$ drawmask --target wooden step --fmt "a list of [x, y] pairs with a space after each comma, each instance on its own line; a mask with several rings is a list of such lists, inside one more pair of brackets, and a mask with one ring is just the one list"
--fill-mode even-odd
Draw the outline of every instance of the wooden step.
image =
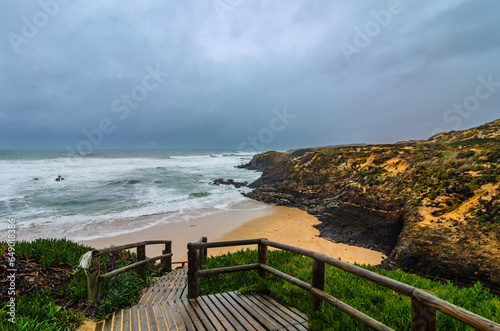
[[309, 330], [307, 317], [297, 309], [281, 304], [267, 295], [255, 293], [243, 293], [231, 292], [205, 296], [192, 300], [186, 298], [187, 291], [186, 286], [187, 268], [175, 270], [163, 277], [157, 279], [153, 285], [143, 291], [138, 305], [117, 311], [111, 314], [104, 320], [97, 324], [95, 330], [104, 331], [118, 330], [123, 331], [185, 330], [189, 331], [208, 330]]

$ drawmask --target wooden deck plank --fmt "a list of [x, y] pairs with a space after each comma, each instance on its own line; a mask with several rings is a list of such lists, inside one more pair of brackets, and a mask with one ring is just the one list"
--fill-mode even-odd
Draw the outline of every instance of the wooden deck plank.
[[176, 272], [175, 270], [175, 275], [164, 289], [164, 291], [161, 296], [158, 296], [157, 299], [159, 301], [166, 301], [171, 300], [173, 295], [175, 295], [176, 288], [177, 289], [180, 285], [179, 281], [180, 282], [182, 278], [182, 272], [181, 270], [177, 270]]
[[148, 330], [148, 323], [146, 309], [144, 305], [140, 305], [138, 306], [139, 314], [139, 325], [141, 330]]
[[196, 329], [193, 322], [188, 314], [182, 301], [181, 300], [177, 300], [175, 301], [174, 301], [186, 326], [186, 329], [189, 331], [196, 331]]
[[152, 306], [154, 311], [157, 322], [157, 326], [159, 330], [167, 330], [167, 326], [163, 313], [162, 308], [159, 302], [155, 302]]
[[170, 297], [172, 292], [175, 288], [178, 280], [182, 273], [178, 270], [176, 270], [172, 272], [173, 276], [169, 279], [171, 280], [163, 286], [162, 291], [160, 291], [155, 299], [155, 301], [156, 301], [160, 302], [169, 300]]
[[245, 311], [241, 309], [239, 310], [235, 309], [235, 306], [230, 302], [222, 294], [218, 293], [219, 294], [214, 294], [214, 295], [219, 301], [238, 321], [241, 325], [244, 330], [250, 331], [254, 331], [256, 330], [253, 326], [253, 321], [249, 315], [247, 313], [249, 319], [241, 313], [241, 311]]
[[214, 314], [208, 307], [205, 302], [201, 297], [197, 297], [196, 301], [199, 305], [201, 309], [205, 312], [207, 316], [214, 326], [216, 330], [222, 330], [224, 329], [222, 325], [220, 323], [218, 319]]
[[196, 330], [204, 330], [205, 328], [203, 324], [194, 309], [191, 305], [190, 301], [186, 299], [182, 300], [179, 300], [176, 302], [178, 306], [181, 304], [183, 305]]
[[[209, 319], [196, 300], [190, 300], [186, 299], [184, 300], [188, 301], [190, 306], [194, 311], [197, 315], [199, 320], [203, 326], [203, 327], [198, 330], [202, 330], [215, 331], [215, 329]], [[199, 327], [195, 325], [197, 328]]]
[[155, 301], [155, 299], [159, 293], [160, 292], [165, 288], [160, 285], [158, 283], [152, 291], [150, 295], [144, 303], [145, 305], [154, 303]]
[[258, 322], [264, 326], [267, 330], [273, 330], [280, 329], [282, 326], [271, 318], [257, 306], [252, 302], [247, 300], [243, 294], [238, 294], [234, 292], [230, 292], [229, 295]]
[[163, 313], [164, 316], [167, 323], [168, 330], [177, 330], [177, 328], [171, 312], [170, 308], [166, 302], [161, 303], [162, 302], [159, 303], [162, 309]]
[[200, 297], [207, 306], [208, 308], [214, 315], [223, 327], [228, 330], [232, 330], [232, 326], [230, 322], [229, 322], [227, 318], [215, 305], [208, 297], [209, 296], [204, 296]]
[[156, 279], [156, 284], [148, 288], [148, 291], [142, 295], [139, 304], [148, 304], [153, 303], [161, 300], [157, 300], [161, 297], [168, 286], [177, 276], [177, 272], [170, 272], [167, 276], [160, 278]]
[[139, 330], [139, 321], [138, 310], [138, 306], [134, 306], [130, 308], [130, 319], [131, 323], [130, 323], [132, 331], [133, 330]]
[[274, 304], [270, 302], [266, 299], [258, 294], [254, 293], [247, 296], [255, 302], [260, 302], [263, 306], [261, 307], [267, 307], [267, 312], [272, 312], [278, 316], [281, 324], [286, 323], [285, 327], [289, 328], [304, 331], [304, 328], [301, 323], [304, 321], [299, 320], [298, 322], [294, 317], [287, 314], [282, 308], [286, 309], [287, 308], [280, 304]]
[[187, 273], [182, 273], [180, 278], [175, 289], [176, 289], [175, 294], [173, 299], [174, 301], [180, 299], [182, 295], [182, 293], [186, 285]]
[[173, 317], [174, 320], [178, 330], [187, 330], [185, 325], [174, 301], [167, 301], [167, 303], [171, 310]]
[[181, 297], [181, 299], [186, 298], [187, 298], [187, 268], [184, 273], [183, 279], [183, 283], [180, 285], [181, 291], [180, 299]]
[[221, 293], [220, 295], [240, 314], [252, 325], [252, 327], [258, 331], [264, 331], [266, 330], [263, 326], [258, 323], [255, 323], [255, 318], [252, 316], [248, 314], [246, 310], [241, 308], [239, 304], [228, 294], [230, 293]]
[[97, 324], [95, 330], [102, 331], [106, 330], [113, 331], [146, 330], [150, 331], [167, 330], [207, 331], [224, 330], [253, 331], [276, 330], [309, 330], [307, 316], [295, 308], [281, 304], [267, 295], [258, 293], [246, 294], [233, 292], [219, 293], [190, 300], [186, 299], [187, 291], [187, 268], [173, 270], [168, 275], [156, 279], [154, 285], [145, 290], [140, 300], [141, 304], [114, 312], [103, 321]]
[[252, 331], [261, 331], [265, 330], [259, 323], [255, 323], [255, 321], [245, 310], [240, 308], [238, 304], [228, 295], [225, 293], [216, 293], [215, 296], [234, 317], [238, 320], [245, 330]]
[[154, 309], [152, 305], [147, 305], [145, 306], [148, 320], [149, 331], [158, 331], [158, 325], [155, 314]]
[[306, 315], [300, 311], [296, 312], [292, 311], [290, 306], [286, 306], [282, 304], [279, 303], [271, 297], [267, 295], [263, 294], [256, 295], [256, 297], [260, 299], [265, 299], [264, 303], [268, 303], [284, 312], [285, 314], [296, 321], [301, 325], [305, 324], [303, 323], [305, 322], [307, 326], [308, 324], [308, 320]]
[[131, 308], [127, 308], [123, 310], [122, 321], [122, 330], [125, 331], [130, 331], [131, 329], [131, 315], [130, 317], [131, 312]]
[[124, 310], [120, 310], [114, 313], [113, 324], [113, 331], [121, 331], [122, 326], [121, 323], [123, 311]]
[[112, 313], [107, 316], [104, 322], [103, 329], [103, 331], [112, 331], [113, 320], [114, 318], [114, 313]]
[[[263, 312], [264, 312], [280, 325], [283, 327], [287, 328], [292, 326], [287, 319], [282, 316], [273, 309], [270, 309], [260, 301], [256, 299], [253, 295], [249, 294], [244, 296], [244, 300], [245, 299], [254, 303]], [[291, 330], [295, 329], [293, 326]]]
[[159, 288], [159, 285], [157, 284], [153, 284], [153, 285], [145, 289], [144, 293], [141, 292], [139, 304], [145, 304], [155, 289]]
[[163, 302], [168, 301], [168, 299], [170, 295], [172, 289], [165, 287], [162, 292], [163, 293], [159, 293], [156, 299], [157, 302]]
[[241, 325], [241, 324], [228, 310], [215, 295], [207, 295], [208, 299], [210, 299], [224, 316], [229, 322], [235, 330], [242, 331], [246, 329]]

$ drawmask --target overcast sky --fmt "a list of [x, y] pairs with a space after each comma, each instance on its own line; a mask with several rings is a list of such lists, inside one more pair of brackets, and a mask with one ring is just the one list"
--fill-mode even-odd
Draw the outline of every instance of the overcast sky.
[[470, 128], [500, 117], [500, 0], [401, 1], [265, 0], [223, 0], [193, 1], [171, 0], [118, 0], [94, 1], [70, 0], [0, 1], [0, 148], [61, 148], [83, 152], [98, 148], [178, 148], [279, 149], [349, 143], [387, 143], [412, 139], [426, 139], [436, 132]]

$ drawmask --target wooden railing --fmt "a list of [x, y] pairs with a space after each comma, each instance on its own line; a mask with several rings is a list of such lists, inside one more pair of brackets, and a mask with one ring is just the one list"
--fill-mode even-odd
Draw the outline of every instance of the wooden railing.
[[[263, 239], [245, 240], [203, 243], [200, 241], [188, 244], [188, 298], [193, 299], [199, 296], [199, 277], [248, 270], [258, 270], [259, 275], [265, 278], [268, 274], [272, 274], [311, 293], [310, 310], [317, 310], [324, 301], [366, 325], [375, 330], [392, 330], [392, 329], [337, 299], [325, 292], [325, 284], [326, 264], [330, 265], [407, 296], [411, 298], [411, 330], [436, 330], [436, 310], [479, 330], [495, 330], [500, 331], [500, 325], [485, 318], [438, 298], [432, 293], [400, 282], [339, 260], [320, 253]], [[214, 269], [200, 270], [200, 255], [205, 255], [208, 248], [248, 245], [258, 244], [258, 260], [256, 264], [243, 265]], [[311, 284], [307, 283], [268, 266], [267, 261], [267, 247], [272, 247], [303, 255], [313, 259], [312, 278]]]
[[[137, 272], [145, 281], [146, 277], [146, 263], [157, 260], [162, 259], [162, 264], [165, 271], [172, 271], [172, 255], [171, 251], [172, 247], [172, 242], [167, 240], [155, 240], [153, 241], [145, 241], [118, 246], [111, 247], [92, 251], [92, 256], [90, 266], [87, 271], [87, 296], [90, 301], [100, 300], [100, 282], [118, 275], [134, 268], [137, 268]], [[104, 254], [116, 252], [137, 247], [137, 262], [131, 264], [100, 276], [100, 256]], [[146, 259], [146, 253], [145, 249], [146, 245], [152, 245], [154, 244], [164, 244], [166, 248], [162, 251], [162, 255]]]

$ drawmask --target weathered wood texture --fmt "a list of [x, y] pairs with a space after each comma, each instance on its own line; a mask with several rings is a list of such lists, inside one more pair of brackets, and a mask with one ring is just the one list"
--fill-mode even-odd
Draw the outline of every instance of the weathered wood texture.
[[[268, 252], [267, 245], [260, 243], [258, 245], [258, 263], [263, 265], [267, 265], [267, 258]], [[267, 272], [262, 269], [259, 269], [259, 276], [261, 276], [263, 278], [267, 278], [268, 274]]]
[[[326, 267], [325, 263], [313, 259], [312, 281], [311, 282], [312, 287], [320, 290], [324, 291], [325, 287]], [[315, 311], [319, 309], [323, 300], [319, 297], [316, 296], [311, 293], [310, 306], [311, 311]]]
[[[137, 260], [140, 261], [144, 261], [146, 257], [145, 245], [139, 245], [141, 246], [137, 246]], [[137, 266], [137, 272], [140, 277], [144, 280], [146, 280], [146, 273], [145, 264], [141, 264]]]
[[411, 331], [437, 331], [437, 326], [436, 324], [437, 320], [436, 309], [421, 303], [415, 299], [411, 299]]
[[109, 315], [107, 319], [97, 324], [95, 330], [211, 330], [308, 330], [308, 324], [306, 316], [297, 309], [280, 304], [268, 296], [259, 294], [244, 294], [232, 292], [199, 297], [190, 301], [186, 297], [186, 288], [187, 270], [184, 268], [175, 270], [166, 276], [157, 279], [154, 285], [143, 291], [139, 304], [135, 306], [121, 310]]
[[92, 256], [90, 265], [86, 273], [87, 294], [88, 300], [92, 302], [96, 300], [100, 300], [100, 287], [99, 283], [100, 273], [100, 258]]
[[172, 270], [172, 255], [168, 255], [166, 254], [171, 254], [172, 248], [172, 244], [170, 241], [169, 243], [165, 243], [165, 248], [162, 252], [162, 253], [164, 257], [162, 260], [162, 263], [164, 271], [169, 272]]
[[194, 249], [189, 249], [188, 252], [188, 299], [196, 299], [199, 295], [199, 279], [197, 274], [199, 267], [199, 255], [198, 250]]

